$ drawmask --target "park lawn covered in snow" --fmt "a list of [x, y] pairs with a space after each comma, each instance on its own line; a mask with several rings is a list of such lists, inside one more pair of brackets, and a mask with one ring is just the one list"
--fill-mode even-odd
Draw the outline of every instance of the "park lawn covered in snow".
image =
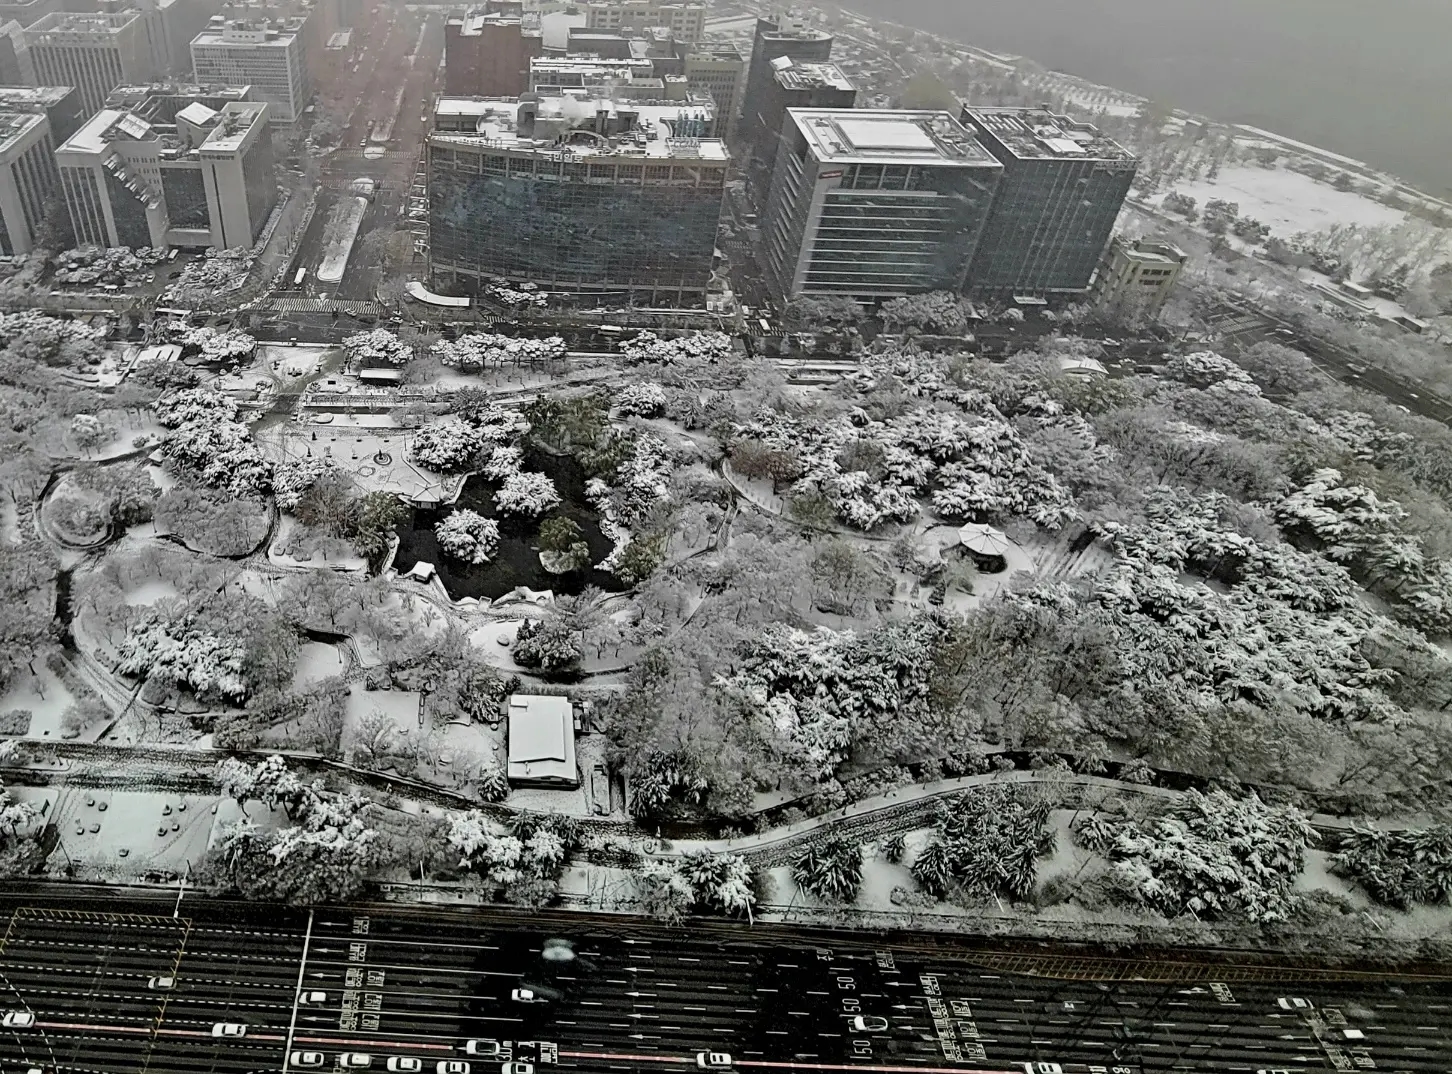
[[28, 730], [23, 737], [30, 739], [55, 740], [62, 738], [61, 722], [63, 713], [76, 700], [56, 674], [41, 660], [36, 660], [34, 676], [28, 673], [18, 675], [0, 699], [0, 714], [16, 710], [28, 710], [32, 715]]
[[1286, 238], [1297, 233], [1321, 231], [1336, 225], [1399, 226], [1407, 220], [1407, 213], [1353, 192], [1340, 190], [1294, 171], [1247, 166], [1229, 166], [1221, 169], [1217, 179], [1186, 181], [1175, 184], [1173, 191], [1195, 198], [1200, 207], [1213, 198], [1238, 203], [1241, 216], [1254, 218], [1269, 226], [1275, 235]]
[[295, 690], [312, 683], [343, 674], [348, 666], [340, 646], [321, 642], [305, 642], [300, 648], [297, 668], [292, 685]]
[[[164, 870], [185, 874], [188, 861], [199, 863], [210, 842], [214, 824], [235, 813], [235, 804], [212, 795], [183, 795], [161, 791], [114, 791], [74, 787], [61, 791], [51, 817], [56, 826], [66, 854], [57, 858], [118, 875], [129, 876], [145, 870]], [[261, 824], [268, 825], [265, 816], [256, 817]], [[254, 808], [254, 813], [265, 814], [267, 810]], [[123, 848], [128, 852], [123, 859], [118, 852]]]

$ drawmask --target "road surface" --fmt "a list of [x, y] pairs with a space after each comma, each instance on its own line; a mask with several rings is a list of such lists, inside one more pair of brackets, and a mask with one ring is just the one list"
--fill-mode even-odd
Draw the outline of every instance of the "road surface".
[[[320, 1051], [330, 1072], [342, 1052], [367, 1052], [378, 1071], [389, 1057], [417, 1056], [430, 1074], [441, 1059], [472, 1061], [472, 1074], [498, 1074], [499, 1063], [466, 1059], [467, 1039], [545, 1042], [558, 1050], [558, 1067], [593, 1074], [695, 1070], [698, 1051], [726, 1051], [746, 1074], [782, 1070], [914, 1074], [967, 1070], [1019, 1072], [1029, 1060], [1130, 1074], [1178, 1070], [1237, 1074], [1265, 1069], [1436, 1072], [1452, 1071], [1452, 981], [1431, 977], [1338, 979], [1330, 973], [1182, 963], [1063, 959], [1037, 946], [1012, 963], [1041, 976], [1014, 974], [989, 950], [957, 952], [926, 937], [908, 947], [819, 945], [807, 935], [768, 927], [669, 929], [557, 914], [537, 921], [485, 913], [381, 906], [304, 911], [234, 906], [188, 897], [174, 919], [171, 903], [69, 899], [47, 895], [0, 898], [0, 1008], [34, 1014], [32, 1026], [0, 1030], [0, 1067], [86, 1074], [290, 1071], [292, 1051]], [[553, 1001], [531, 1006], [510, 999], [521, 986], [549, 992]], [[888, 1020], [887, 1032], [861, 1032], [850, 1023], [857, 1014]], [[216, 1023], [245, 1024], [244, 1038], [214, 1038]], [[569, 960], [546, 958], [552, 937], [569, 941]], [[147, 987], [150, 977], [175, 977], [170, 990]]]

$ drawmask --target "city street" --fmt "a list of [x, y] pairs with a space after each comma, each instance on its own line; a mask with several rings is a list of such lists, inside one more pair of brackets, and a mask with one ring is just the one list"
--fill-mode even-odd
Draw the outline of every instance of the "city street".
[[[33, 1026], [0, 1029], [0, 1065], [89, 1074], [283, 1070], [291, 1052], [320, 1052], [329, 1071], [343, 1052], [363, 1052], [379, 1070], [391, 1056], [417, 1057], [431, 1074], [442, 1059], [461, 1059], [491, 1074], [510, 1056], [588, 1072], [696, 1069], [698, 1051], [727, 1051], [734, 1068], [872, 1072], [1021, 1071], [1025, 1061], [1087, 1064], [1121, 1072], [1369, 1069], [1443, 1074], [1452, 1067], [1452, 981], [1189, 963], [1076, 958], [1038, 947], [1016, 959], [1026, 973], [1007, 973], [1000, 950], [929, 946], [828, 946], [790, 929], [748, 926], [675, 929], [553, 914], [543, 919], [383, 906], [300, 911], [217, 905], [190, 896], [173, 919], [169, 900], [112, 904], [51, 897], [5, 900], [0, 972], [4, 1010], [34, 1013]], [[463, 1048], [470, 1038], [501, 1043], [502, 1056], [469, 1059]], [[218, 1022], [246, 1025], [245, 1037], [214, 1037]], [[545, 1001], [525, 1004], [510, 997], [523, 987]]]

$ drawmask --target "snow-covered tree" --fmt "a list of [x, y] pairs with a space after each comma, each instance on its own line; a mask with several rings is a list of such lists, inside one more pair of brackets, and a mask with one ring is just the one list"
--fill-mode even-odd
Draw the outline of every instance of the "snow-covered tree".
[[525, 619], [517, 630], [512, 653], [514, 660], [523, 667], [536, 668], [549, 672], [561, 671], [574, 666], [584, 657], [578, 634], [573, 625], [560, 616], [546, 620]]
[[323, 478], [337, 473], [337, 467], [331, 458], [324, 456], [293, 456], [276, 465], [273, 474], [273, 487], [278, 507], [286, 511], [294, 511], [305, 494]]
[[861, 844], [844, 836], [831, 835], [811, 843], [793, 862], [792, 875], [797, 884], [805, 891], [825, 901], [842, 903], [854, 901], [862, 882], [863, 849]]
[[939, 805], [935, 837], [914, 862], [912, 870], [921, 887], [940, 898], [955, 884], [979, 896], [1003, 895], [1015, 899], [1025, 899], [1036, 884], [1038, 858], [1051, 848], [1054, 835], [1047, 825], [1048, 805], [1044, 800], [1031, 800], [1019, 787], [996, 785], [974, 789]]
[[210, 389], [197, 387], [184, 389], [164, 395], [151, 406], [159, 424], [168, 429], [174, 429], [191, 422], [235, 422], [238, 412], [236, 401], [219, 392]]
[[1174, 355], [1165, 363], [1165, 372], [1169, 376], [1198, 388], [1215, 388], [1250, 395], [1260, 395], [1260, 390], [1248, 372], [1232, 360], [1212, 351], [1201, 351]]
[[0, 313], [0, 340], [9, 353], [55, 368], [82, 368], [94, 362], [100, 355], [105, 336], [103, 331], [78, 320], [66, 320], [32, 310]]
[[622, 415], [634, 415], [648, 418], [660, 416], [666, 408], [667, 400], [664, 388], [655, 382], [639, 382], [626, 385], [615, 397], [615, 404]]
[[440, 548], [448, 554], [471, 564], [478, 565], [489, 562], [498, 546], [499, 538], [499, 527], [495, 522], [469, 509], [455, 509], [435, 526], [435, 535]]
[[481, 475], [493, 481], [502, 481], [522, 471], [524, 452], [518, 445], [506, 445], [495, 446], [480, 471]]
[[1444, 905], [1452, 901], [1452, 826], [1444, 825], [1396, 830], [1363, 827], [1353, 824], [1352, 829], [1335, 837], [1335, 853], [1330, 861], [1333, 872], [1357, 883], [1379, 903], [1405, 909], [1421, 904]]
[[445, 365], [466, 371], [524, 365], [535, 366], [563, 358], [566, 352], [565, 342], [559, 335], [543, 338], [514, 337], [483, 333], [462, 336], [455, 340], [442, 340], [435, 343], [430, 351]]
[[730, 336], [717, 332], [705, 332], [665, 340], [648, 330], [621, 345], [621, 354], [628, 364], [655, 363], [662, 364], [699, 363], [714, 364], [730, 359], [735, 355]]
[[343, 346], [350, 362], [368, 365], [384, 364], [400, 366], [412, 360], [414, 356], [412, 347], [392, 332], [385, 329], [375, 329], [349, 335], [343, 341]]
[[1114, 863], [1114, 876], [1127, 897], [1172, 917], [1188, 913], [1207, 919], [1238, 917], [1257, 922], [1281, 921], [1291, 914], [1296, 900], [1291, 887], [1303, 864], [1304, 851], [1317, 838], [1304, 814], [1290, 806], [1268, 806], [1254, 795], [1238, 800], [1219, 790], [1204, 795], [1192, 790], [1163, 814], [1143, 820], [1102, 816], [1079, 830], [1082, 838]]
[[245, 646], [239, 642], [196, 629], [188, 619], [169, 620], [153, 610], [139, 616], [129, 628], [118, 649], [118, 673], [186, 685], [201, 696], [218, 696], [231, 700], [240, 700], [248, 694], [248, 686], [243, 674], [247, 655]]
[[486, 442], [483, 434], [478, 426], [455, 417], [447, 417], [421, 428], [414, 434], [409, 450], [413, 459], [425, 468], [443, 473], [453, 473], [467, 469], [474, 457]]
[[544, 474], [532, 472], [517, 472], [506, 477], [500, 489], [494, 493], [495, 508], [501, 513], [539, 516], [559, 504], [561, 500], [552, 480]]
[[885, 326], [894, 331], [909, 329], [947, 335], [966, 333], [968, 326], [967, 312], [960, 296], [952, 291], [935, 291], [892, 299], [882, 304], [879, 315]]

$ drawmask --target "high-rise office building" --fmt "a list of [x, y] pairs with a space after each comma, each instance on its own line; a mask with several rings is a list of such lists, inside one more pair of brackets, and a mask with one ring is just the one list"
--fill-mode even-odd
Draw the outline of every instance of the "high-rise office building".
[[431, 271], [436, 288], [476, 292], [493, 277], [532, 282], [552, 290], [621, 301], [632, 299], [652, 304], [700, 304], [710, 279], [729, 156], [722, 141], [701, 135], [709, 120], [692, 119], [690, 113], [711, 112], [709, 97], [684, 110], [680, 103], [628, 103], [582, 90], [518, 99], [440, 99], [427, 149]]
[[743, 98], [739, 133], [743, 145], [749, 148], [759, 144], [761, 116], [773, 96], [774, 60], [787, 56], [794, 63], [824, 63], [830, 60], [833, 39], [832, 35], [808, 26], [799, 20], [762, 18], [757, 20]]
[[30, 253], [36, 244], [36, 236], [44, 219], [48, 200], [54, 195], [58, 180], [48, 120], [44, 114], [3, 111], [0, 115], [0, 254], [11, 256]]
[[0, 25], [14, 20], [23, 28], [31, 26], [46, 15], [62, 10], [63, 4], [58, 0], [3, 0], [0, 4]]
[[101, 108], [108, 93], [121, 83], [150, 81], [157, 76], [146, 17], [134, 8], [120, 13], [51, 13], [23, 31], [37, 85], [75, 87], [82, 107], [89, 114]]
[[850, 109], [855, 106], [857, 91], [854, 85], [834, 63], [799, 63], [787, 55], [770, 60], [771, 76], [757, 102], [756, 111], [752, 118], [755, 141], [751, 148], [754, 157], [768, 172], [774, 161], [787, 111], [792, 108], [833, 110]]
[[865, 303], [930, 290], [961, 288], [983, 224], [988, 219], [1003, 166], [948, 112], [867, 110], [788, 110], [762, 224], [768, 285], [783, 301], [797, 295], [843, 295]]
[[659, 0], [588, 0], [583, 5], [587, 28], [605, 30], [644, 30], [657, 27], [667, 29], [676, 40], [688, 43], [698, 42], [704, 37], [706, 4], [690, 0], [679, 2], [663, 2]]
[[275, 124], [293, 124], [299, 119], [313, 92], [308, 56], [311, 32], [307, 17], [294, 17], [281, 20], [215, 20], [190, 43], [195, 81], [200, 84], [250, 85], [254, 99], [270, 103], [269, 118]]
[[536, 16], [526, 16], [473, 9], [462, 16], [452, 16], [445, 22], [445, 90], [448, 95], [469, 96], [514, 96], [527, 91], [531, 59], [544, 54], [543, 36]]
[[678, 49], [682, 62], [682, 72], [691, 91], [708, 93], [715, 101], [718, 133], [724, 139], [733, 140], [746, 86], [746, 60], [736, 48], [724, 45], [680, 45]]
[[18, 20], [0, 21], [0, 86], [20, 86], [33, 85], [35, 81], [33, 68], [24, 36], [24, 28]]
[[1005, 168], [991, 216], [981, 238], [968, 275], [968, 288], [973, 294], [998, 298], [1071, 296], [1086, 292], [1102, 259], [1134, 177], [1137, 161], [1130, 153], [1089, 124], [1077, 122], [1043, 107], [964, 108], [961, 119]]
[[105, 246], [173, 246], [226, 248], [253, 244], [278, 199], [267, 102], [228, 100], [216, 109], [197, 99], [179, 108], [171, 95], [163, 93], [132, 108], [109, 107], [101, 110], [54, 152], [64, 196], [77, 243]]
[[83, 111], [78, 93], [69, 86], [0, 86], [0, 110], [12, 112], [33, 112], [46, 115], [49, 125], [49, 134], [55, 146], [61, 144], [82, 125], [88, 114]]

